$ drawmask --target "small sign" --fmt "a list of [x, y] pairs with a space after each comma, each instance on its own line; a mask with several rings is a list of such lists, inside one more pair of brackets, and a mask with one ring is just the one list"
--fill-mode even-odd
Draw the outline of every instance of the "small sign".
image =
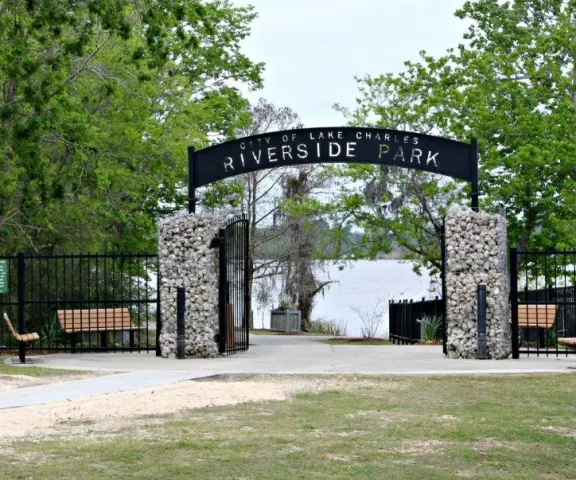
[[8, 293], [8, 260], [0, 260], [0, 293]]

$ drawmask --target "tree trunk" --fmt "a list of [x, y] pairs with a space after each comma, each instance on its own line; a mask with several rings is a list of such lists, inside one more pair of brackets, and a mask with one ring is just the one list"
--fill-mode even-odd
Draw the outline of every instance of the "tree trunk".
[[305, 295], [300, 298], [299, 308], [301, 312], [302, 328], [302, 332], [309, 332], [310, 328], [310, 318], [313, 306], [313, 295]]

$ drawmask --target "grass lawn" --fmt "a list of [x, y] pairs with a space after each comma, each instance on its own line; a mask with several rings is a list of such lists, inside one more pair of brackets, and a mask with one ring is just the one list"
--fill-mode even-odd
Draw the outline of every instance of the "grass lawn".
[[90, 421], [86, 425], [86, 433], [79, 437], [4, 441], [0, 453], [0, 477], [10, 479], [100, 479], [105, 478], [164, 479], [419, 479], [492, 478], [535, 479], [572, 479], [576, 477], [576, 375], [543, 376], [350, 378], [346, 388], [296, 395], [291, 400], [192, 410], [176, 416], [150, 418], [148, 422], [138, 422], [123, 430], [105, 435], [90, 433]]
[[337, 337], [324, 340], [320, 340], [320, 342], [332, 345], [382, 345], [380, 346], [394, 345], [391, 341], [378, 338], [357, 338]]
[[3, 363], [9, 358], [14, 356], [4, 356], [0, 355], [0, 375], [24, 375], [36, 377], [48, 377], [72, 375], [77, 375], [88, 372], [83, 372], [76, 370], [68, 370], [44, 368], [32, 365], [28, 366], [27, 365], [17, 366]]

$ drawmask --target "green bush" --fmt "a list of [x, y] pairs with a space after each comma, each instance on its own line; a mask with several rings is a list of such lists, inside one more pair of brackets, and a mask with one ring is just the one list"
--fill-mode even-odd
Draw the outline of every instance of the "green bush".
[[416, 320], [423, 325], [423, 331], [422, 335], [424, 341], [433, 341], [437, 340], [442, 332], [441, 330], [442, 328], [443, 319], [441, 316], [429, 315], [424, 315], [422, 319]]
[[288, 301], [286, 300], [282, 300], [279, 305], [277, 309], [277, 310], [286, 311], [294, 310], [294, 306]]
[[556, 348], [558, 342], [557, 341], [557, 335], [555, 331], [556, 330], [547, 330], [546, 333], [545, 342], [545, 346], [548, 347]]
[[65, 345], [66, 343], [65, 335], [61, 328], [56, 315], [53, 315], [52, 320], [42, 325], [38, 331], [40, 338], [41, 345], [44, 347], [49, 348], [59, 347]]

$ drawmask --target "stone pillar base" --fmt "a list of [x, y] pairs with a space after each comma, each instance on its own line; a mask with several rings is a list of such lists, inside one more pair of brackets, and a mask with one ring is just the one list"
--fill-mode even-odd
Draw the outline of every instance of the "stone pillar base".
[[160, 335], [161, 356], [173, 358], [176, 356], [176, 299], [178, 287], [184, 287], [186, 296], [185, 331], [185, 356], [213, 357], [218, 355], [218, 348], [214, 338], [218, 330], [218, 272], [217, 249], [210, 249], [209, 245], [218, 232], [220, 219], [212, 216], [194, 215], [181, 215], [160, 223], [159, 246], [158, 250], [159, 258], [160, 290], [162, 329]]
[[452, 358], [476, 358], [477, 350], [477, 287], [480, 282], [486, 284], [487, 306], [486, 318], [487, 328], [487, 354], [490, 359], [506, 359], [511, 353], [511, 333], [509, 321], [509, 277], [507, 265], [507, 244], [506, 221], [502, 216], [460, 209], [451, 209], [446, 218], [446, 314], [448, 355]]

